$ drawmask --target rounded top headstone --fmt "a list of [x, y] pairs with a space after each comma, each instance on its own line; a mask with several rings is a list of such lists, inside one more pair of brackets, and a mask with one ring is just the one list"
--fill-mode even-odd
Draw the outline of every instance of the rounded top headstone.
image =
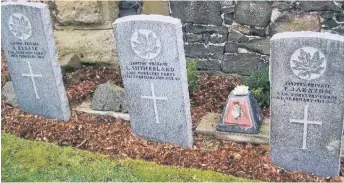
[[27, 2], [3, 2], [2, 1], [1, 6], [29, 6], [39, 8], [43, 8], [48, 7], [48, 5], [43, 3]]
[[344, 36], [339, 35], [337, 34], [333, 34], [326, 32], [318, 32], [306, 31], [303, 31], [299, 32], [285, 32], [274, 34], [271, 39], [272, 40], [282, 39], [295, 38], [304, 38], [302, 37], [311, 38], [318, 38], [331, 39], [337, 41], [343, 41], [344, 43]]
[[167, 23], [176, 24], [181, 24], [181, 23], [180, 19], [175, 18], [168, 16], [158, 15], [152, 14], [154, 15], [135, 15], [127, 16], [120, 18], [116, 19], [113, 25], [125, 22], [134, 21], [154, 21]]

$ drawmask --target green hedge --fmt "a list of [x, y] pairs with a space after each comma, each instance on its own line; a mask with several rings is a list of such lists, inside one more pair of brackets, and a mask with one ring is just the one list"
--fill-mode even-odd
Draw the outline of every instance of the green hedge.
[[196, 73], [197, 69], [197, 64], [195, 60], [190, 58], [186, 58], [187, 64], [187, 71], [188, 85], [190, 97], [192, 97], [193, 94], [196, 89], [197, 89], [198, 85], [198, 78]]
[[264, 67], [264, 68], [259, 69], [251, 73], [249, 77], [246, 78], [244, 82], [249, 88], [252, 92], [253, 94], [256, 98], [258, 102], [258, 104], [262, 107], [260, 108], [265, 108], [269, 107], [270, 103], [270, 90], [269, 73], [269, 69], [268, 67]]

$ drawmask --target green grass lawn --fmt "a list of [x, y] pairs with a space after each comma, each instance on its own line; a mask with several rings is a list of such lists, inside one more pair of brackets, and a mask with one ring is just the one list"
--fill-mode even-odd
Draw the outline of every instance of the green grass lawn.
[[38, 181], [42, 182], [51, 181], [70, 181], [74, 182], [85, 181], [124, 181], [128, 182], [137, 181], [145, 181], [164, 182], [168, 181], [181, 182], [190, 182], [206, 181], [217, 182], [221, 181], [232, 182], [247, 182], [251, 180], [238, 178], [228, 175], [221, 174], [211, 171], [205, 171], [194, 169], [180, 168], [169, 166], [164, 166], [153, 163], [140, 160], [122, 159], [113, 159], [108, 156], [81, 150], [69, 147], [63, 148], [50, 143], [24, 140], [13, 135], [3, 133], [1, 136], [2, 142], [1, 154], [2, 162], [1, 173], [2, 175], [1, 180], [5, 182], [20, 182], [27, 181], [31, 182]]

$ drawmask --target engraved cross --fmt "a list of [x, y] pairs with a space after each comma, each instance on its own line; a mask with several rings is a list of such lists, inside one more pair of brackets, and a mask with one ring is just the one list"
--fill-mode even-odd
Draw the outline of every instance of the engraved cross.
[[308, 121], [308, 114], [309, 108], [308, 110], [309, 106], [307, 105], [305, 105], [304, 110], [304, 119], [301, 120], [291, 119], [290, 120], [291, 123], [299, 123], [304, 125], [303, 128], [303, 142], [301, 150], [302, 149], [307, 149], [306, 144], [308, 129], [308, 125], [312, 125], [310, 124], [317, 125], [322, 125], [322, 122], [312, 121]]
[[167, 97], [156, 97], [155, 92], [154, 86], [151, 82], [150, 86], [151, 84], [151, 90], [152, 96], [141, 96], [141, 98], [145, 99], [149, 99], [153, 100], [154, 111], [155, 113], [156, 123], [160, 123], [158, 113], [157, 104], [157, 100], [163, 100], [167, 101]]
[[40, 99], [38, 94], [35, 81], [35, 77], [43, 78], [42, 77], [42, 75], [38, 74], [34, 74], [32, 70], [31, 63], [28, 61], [26, 61], [28, 65], [29, 70], [29, 74], [26, 74], [22, 73], [22, 77], [30, 77], [32, 82], [32, 83], [35, 93], [37, 99]]

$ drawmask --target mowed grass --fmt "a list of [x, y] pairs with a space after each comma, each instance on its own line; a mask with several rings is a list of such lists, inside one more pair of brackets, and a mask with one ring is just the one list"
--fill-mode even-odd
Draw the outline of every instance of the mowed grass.
[[104, 155], [76, 149], [69, 147], [64, 148], [50, 143], [24, 140], [13, 135], [3, 133], [1, 136], [2, 141], [1, 156], [1, 180], [5, 182], [25, 182], [23, 181], [33, 182], [38, 181], [42, 182], [55, 181], [82, 182], [108, 181], [143, 182], [202, 182], [206, 181], [217, 182], [223, 181], [230, 182], [246, 182], [251, 181], [211, 171], [204, 171], [200, 170], [158, 165], [154, 163], [140, 160], [124, 159], [114, 159]]

